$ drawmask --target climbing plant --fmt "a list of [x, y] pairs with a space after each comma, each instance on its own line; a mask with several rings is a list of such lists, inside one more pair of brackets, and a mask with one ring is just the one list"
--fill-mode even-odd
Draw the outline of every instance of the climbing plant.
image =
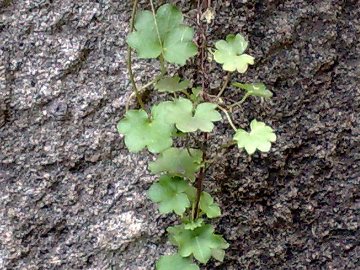
[[[158, 175], [158, 180], [148, 189], [148, 197], [157, 204], [161, 214], [174, 213], [179, 216], [179, 224], [167, 228], [169, 241], [179, 249], [176, 254], [162, 256], [156, 263], [156, 270], [195, 270], [200, 269], [196, 262], [206, 264], [211, 258], [222, 261], [229, 245], [223, 237], [215, 232], [210, 220], [221, 216], [220, 207], [214, 198], [203, 187], [205, 171], [211, 163], [207, 160], [206, 145], [207, 134], [213, 131], [214, 125], [225, 117], [234, 131], [231, 143], [237, 145], [240, 150], [244, 149], [249, 156], [257, 151], [268, 152], [276, 138], [274, 130], [263, 122], [253, 119], [250, 124], [250, 129], [237, 128], [231, 117], [232, 112], [250, 96], [265, 98], [271, 98], [272, 94], [263, 83], [247, 83], [233, 82], [232, 85], [245, 91], [244, 97], [240, 101], [230, 104], [225, 103], [223, 94], [228, 86], [231, 72], [244, 73], [254, 62], [254, 57], [246, 53], [248, 42], [240, 33], [227, 35], [224, 40], [216, 41], [214, 47], [198, 46], [194, 41], [195, 30], [184, 23], [184, 16], [178, 8], [171, 4], [161, 5], [156, 11], [152, 0], [150, 0], [151, 10], [137, 10], [138, 2], [134, 1], [130, 30], [127, 40], [129, 46], [128, 57], [128, 66], [130, 78], [134, 90], [126, 107], [126, 113], [116, 127], [124, 137], [125, 144], [130, 152], [135, 153], [146, 150], [157, 155], [156, 160], [150, 163], [148, 167], [151, 173]], [[201, 62], [205, 61], [210, 57], [203, 57], [208, 52], [213, 60], [221, 65], [228, 74], [227, 78], [216, 96], [209, 94], [204, 83], [191, 87], [192, 82], [188, 79], [182, 78], [177, 74], [170, 75], [166, 65], [184, 66], [190, 58], [199, 55]], [[131, 59], [132, 50], [137, 53], [138, 58], [159, 60], [161, 72], [151, 81], [140, 87], [136, 83], [132, 70]], [[151, 87], [153, 96], [161, 93], [164, 99], [153, 104], [143, 104], [142, 92]], [[129, 109], [130, 99], [135, 96], [140, 109]], [[179, 138], [186, 138], [182, 147], [174, 146], [174, 142]], [[213, 15], [209, 9], [204, 13], [207, 21], [212, 20]], [[197, 145], [190, 145], [190, 136], [196, 137]]]

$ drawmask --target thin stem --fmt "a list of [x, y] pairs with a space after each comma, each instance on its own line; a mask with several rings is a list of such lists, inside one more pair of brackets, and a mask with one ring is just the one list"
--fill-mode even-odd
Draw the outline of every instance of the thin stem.
[[126, 112], [130, 109], [129, 108], [131, 100], [135, 95], [135, 94], [133, 91], [128, 98], [126, 102], [125, 108]]
[[163, 76], [167, 73], [167, 69], [165, 63], [165, 61], [162, 53], [159, 58], [160, 64], [160, 68], [161, 74], [159, 75]]
[[246, 93], [242, 99], [240, 101], [228, 106], [230, 109], [231, 111], [234, 107], [239, 106], [244, 102], [245, 102], [245, 100], [251, 95], [248, 93]]
[[226, 116], [228, 121], [230, 125], [233, 129], [235, 131], [237, 131], [237, 129], [232, 120], [227, 110], [224, 108], [218, 105], [218, 108], [222, 111], [223, 111]]
[[[205, 62], [207, 58], [206, 55], [205, 50], [207, 46], [207, 39], [206, 34], [207, 28], [202, 24], [200, 20], [202, 12], [202, 0], [197, 0], [197, 23], [199, 34], [198, 39], [199, 49], [199, 61], [198, 63], [199, 67], [198, 74], [201, 74], [201, 85], [203, 90], [202, 95], [204, 101], [207, 101], [207, 95], [206, 90], [208, 86], [208, 81], [206, 77], [208, 73], [207, 65], [206, 67]], [[194, 209], [192, 214], [193, 220], [197, 219], [199, 215], [199, 204], [201, 196], [203, 183], [205, 176], [205, 166], [202, 166], [199, 173], [195, 184], [197, 191]], [[203, 161], [207, 160], [206, 159], [206, 145], [208, 137], [207, 133], [203, 133], [204, 138], [202, 147], [203, 155]]]
[[190, 157], [192, 157], [192, 155], [190, 149], [188, 145], [186, 145], [186, 149]]
[[[163, 77], [163, 74], [160, 74], [156, 76], [155, 79], [152, 80], [139, 88], [138, 89], [139, 94], [141, 95], [146, 89], [147, 88], [154, 84], [158, 81]], [[131, 100], [135, 95], [134, 91], [128, 98], [126, 104], [126, 111], [128, 111], [130, 104]]]
[[187, 98], [190, 99], [191, 99], [191, 95], [185, 90], [182, 90], [181, 92], [186, 95]]
[[[134, 90], [138, 102], [142, 109], [145, 111], [145, 107], [140, 94], [137, 86], [135, 80], [132, 68], [132, 51], [130, 46], [128, 45], [127, 64], [127, 66], [131, 83], [132, 83], [133, 88], [133, 92]], [[134, 29], [135, 17], [137, 9], [137, 6], [138, 0], [134, 0], [133, 8], [131, 16], [130, 27], [130, 31], [131, 33]]]
[[224, 81], [223, 85], [221, 89], [217, 95], [217, 96], [215, 97], [220, 98], [223, 93], [225, 90], [229, 82], [231, 75], [231, 74], [232, 73], [228, 72]]
[[[205, 176], [205, 165], [201, 167], [199, 174], [198, 178], [197, 176], [196, 187], [197, 190], [195, 204], [193, 212], [193, 220], [196, 220], [199, 216], [199, 206], [202, 190], [203, 183]], [[206, 159], [206, 153], [204, 150], [202, 158], [204, 162]], [[206, 143], [207, 139], [207, 133], [204, 133], [204, 143]]]
[[195, 211], [195, 202], [193, 203], [192, 204], [191, 219], [193, 221], [194, 221]]

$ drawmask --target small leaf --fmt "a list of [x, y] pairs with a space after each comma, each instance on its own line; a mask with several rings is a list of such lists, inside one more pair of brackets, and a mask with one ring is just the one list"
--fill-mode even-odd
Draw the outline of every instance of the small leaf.
[[183, 132], [194, 132], [200, 130], [206, 132], [211, 132], [214, 127], [213, 123], [222, 119], [220, 113], [214, 109], [216, 109], [217, 105], [212, 103], [202, 103], [197, 106], [193, 114], [193, 105], [191, 101], [183, 98], [179, 98], [174, 101], [168, 101], [160, 103], [158, 108], [156, 112], [157, 116], [163, 118], [163, 120], [170, 124], [175, 124], [177, 129]]
[[231, 71], [232, 72], [236, 70], [241, 73], [244, 73], [247, 69], [249, 65], [254, 65], [254, 57], [247, 54], [243, 54], [247, 47], [248, 43], [242, 35], [238, 34], [236, 36], [231, 34], [226, 37], [226, 40], [221, 40], [215, 43], [216, 50], [213, 53], [215, 61], [223, 65], [223, 69], [227, 71]]
[[186, 258], [182, 258], [179, 254], [174, 254], [176, 255], [170, 255], [162, 256], [156, 264], [156, 270], [200, 270], [198, 266], [196, 264], [192, 263], [190, 259]]
[[200, 87], [196, 87], [192, 88], [192, 94], [196, 97], [198, 97], [202, 91], [202, 88]]
[[234, 86], [245, 90], [248, 94], [249, 95], [267, 98], [271, 98], [273, 96], [272, 92], [267, 89], [266, 88], [265, 84], [261, 83], [244, 84], [236, 82], [232, 83], [233, 87]]
[[155, 88], [156, 89], [160, 92], [173, 92], [182, 91], [186, 90], [189, 86], [190, 85], [190, 81], [189, 80], [185, 80], [181, 82], [180, 83], [180, 78], [179, 76], [175, 76], [173, 77], [166, 77], [162, 79], [156, 83]]
[[171, 135], [173, 130], [173, 126], [167, 123], [162, 121], [158, 121], [155, 119], [149, 120], [147, 113], [143, 110], [129, 110], [125, 115], [125, 117], [118, 123], [117, 128], [119, 132], [125, 135], [125, 143], [128, 148], [130, 152], [140, 152], [143, 148], [148, 147], [149, 151], [153, 153], [158, 153], [168, 148], [172, 145], [172, 140]]
[[215, 204], [214, 201], [210, 194], [206, 192], [202, 192], [200, 199], [199, 206], [201, 210], [205, 213], [208, 218], [213, 218], [218, 217], [221, 215], [221, 211], [219, 206], [216, 202]]
[[[160, 154], [156, 161], [150, 163], [149, 166], [150, 171], [155, 174], [157, 173], [164, 172], [174, 176], [180, 176], [185, 177], [193, 181], [195, 180], [195, 175], [199, 170], [201, 166], [202, 158], [202, 151], [197, 149], [189, 149], [189, 153], [187, 149], [177, 148], [169, 148]], [[190, 151], [191, 157], [189, 154]]]
[[196, 88], [192, 88], [192, 94], [190, 96], [191, 101], [195, 104], [197, 104], [204, 100], [203, 99], [201, 95], [200, 95], [202, 91], [202, 88], [200, 87], [194, 87]]
[[148, 192], [150, 199], [154, 202], [159, 203], [159, 209], [160, 213], [165, 214], [175, 211], [174, 212], [179, 215], [182, 215], [191, 204], [189, 199], [186, 193], [192, 193], [196, 192], [194, 187], [190, 186], [185, 180], [179, 177], [172, 177], [165, 175], [160, 177], [159, 181], [153, 184], [150, 188]]
[[[224, 240], [222, 236], [214, 234], [214, 228], [208, 224], [204, 224], [204, 225], [193, 230], [187, 230], [181, 225], [170, 227], [166, 230], [170, 233], [169, 237], [172, 243], [178, 246], [180, 256], [187, 257], [193, 255], [196, 259], [202, 263], [207, 263], [210, 258], [211, 258], [213, 251], [218, 249], [222, 250], [228, 248], [229, 244]], [[217, 258], [220, 258], [218, 250], [215, 254]]]
[[187, 230], [193, 230], [197, 228], [202, 226], [204, 222], [204, 220], [200, 218], [198, 218], [198, 219], [194, 221], [190, 221], [190, 222], [184, 224], [184, 228]]
[[234, 136], [234, 140], [238, 142], [237, 143], [239, 148], [245, 148], [245, 149], [249, 155], [253, 154], [257, 149], [263, 152], [268, 152], [271, 147], [271, 142], [276, 142], [276, 136], [272, 128], [268, 126], [263, 122], [259, 122], [255, 119], [250, 123], [251, 131], [247, 132], [242, 129], [238, 129]]
[[[197, 54], [197, 48], [192, 41], [194, 33], [193, 29], [183, 24], [183, 15], [176, 6], [169, 4], [164, 4], [157, 11], [155, 19], [151, 11], [140, 11], [137, 15], [135, 20], [134, 31], [128, 35], [127, 42], [131, 48], [135, 49], [139, 58], [157, 58], [162, 54], [165, 60], [171, 63], [182, 65], [184, 65], [187, 59]], [[159, 29], [155, 29], [157, 25]]]

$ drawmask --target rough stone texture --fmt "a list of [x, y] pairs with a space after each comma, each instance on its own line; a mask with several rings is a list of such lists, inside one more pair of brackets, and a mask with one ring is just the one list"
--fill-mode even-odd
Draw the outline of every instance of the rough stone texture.
[[[146, 163], [153, 157], [129, 154], [114, 127], [124, 112], [124, 105], [130, 91], [125, 62], [125, 39], [131, 6], [127, 1], [104, 0], [94, 1], [3, 0], [0, 4], [0, 196], [0, 269], [153, 269], [156, 258], [172, 249], [166, 242], [165, 228], [175, 221], [174, 217], [161, 217], [144, 194], [154, 178], [146, 172]], [[244, 75], [233, 78], [244, 81], [262, 80], [275, 93], [272, 101], [249, 100], [234, 116], [238, 125], [244, 127], [255, 117], [275, 127], [279, 138], [270, 154], [255, 154], [251, 159], [234, 147], [208, 172], [206, 184], [222, 206], [224, 215], [214, 223], [231, 245], [223, 263], [213, 262], [201, 269], [358, 269], [360, 262], [359, 228], [360, 196], [359, 188], [360, 108], [359, 80], [360, 76], [360, 3], [356, 1], [335, 0], [309, 1], [242, 1], [216, 2], [217, 20], [210, 28], [211, 39], [223, 38], [230, 32], [241, 32], [247, 36], [251, 44], [249, 52], [257, 58], [256, 65]], [[154, 74], [153, 63], [146, 61], [136, 66], [137, 79], [145, 81]], [[225, 123], [219, 125], [211, 141], [215, 145], [233, 133]], [[213, 64], [214, 89], [222, 76], [219, 67]], [[225, 94], [235, 99], [239, 97], [235, 88]], [[190, 6], [182, 1], [185, 8], [191, 14]]]

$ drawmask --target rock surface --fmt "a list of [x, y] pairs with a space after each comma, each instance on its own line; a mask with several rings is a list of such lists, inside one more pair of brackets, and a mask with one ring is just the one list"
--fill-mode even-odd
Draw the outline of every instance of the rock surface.
[[[125, 102], [131, 91], [126, 70], [125, 55], [126, 51], [125, 40], [131, 8], [130, 1], [101, 0], [97, 1], [45, 0], [2, 0], [0, 7], [0, 269], [111, 269], [132, 270], [153, 269], [156, 258], [172, 249], [166, 242], [165, 228], [175, 221], [174, 217], [161, 217], [146, 196], [146, 191], [154, 178], [145, 169], [151, 156], [129, 154], [115, 128], [124, 111]], [[237, 125], [245, 128], [254, 117], [276, 128], [279, 140], [269, 154], [256, 154], [251, 159], [237, 149], [231, 149], [207, 175], [207, 186], [220, 204], [224, 214], [215, 224], [230, 244], [224, 263], [212, 262], [203, 269], [356, 269], [360, 262], [360, 194], [359, 190], [360, 170], [360, 92], [359, 88], [360, 68], [360, 10], [358, 1], [278, 1], [242, 1], [216, 2], [217, 18], [208, 31], [212, 40], [223, 38], [229, 33], [243, 33], [250, 41], [249, 53], [256, 57], [256, 65], [244, 75], [233, 78], [247, 82], [261, 80], [275, 93], [270, 103], [251, 98], [235, 115]], [[136, 78], [144, 82], [154, 74], [153, 62], [145, 61], [135, 65]], [[225, 123], [217, 126], [213, 142], [231, 135], [231, 130]], [[215, 88], [224, 74], [214, 64], [212, 76]], [[238, 98], [238, 92], [231, 88], [226, 95]], [[182, 3], [190, 15], [189, 4]]]

